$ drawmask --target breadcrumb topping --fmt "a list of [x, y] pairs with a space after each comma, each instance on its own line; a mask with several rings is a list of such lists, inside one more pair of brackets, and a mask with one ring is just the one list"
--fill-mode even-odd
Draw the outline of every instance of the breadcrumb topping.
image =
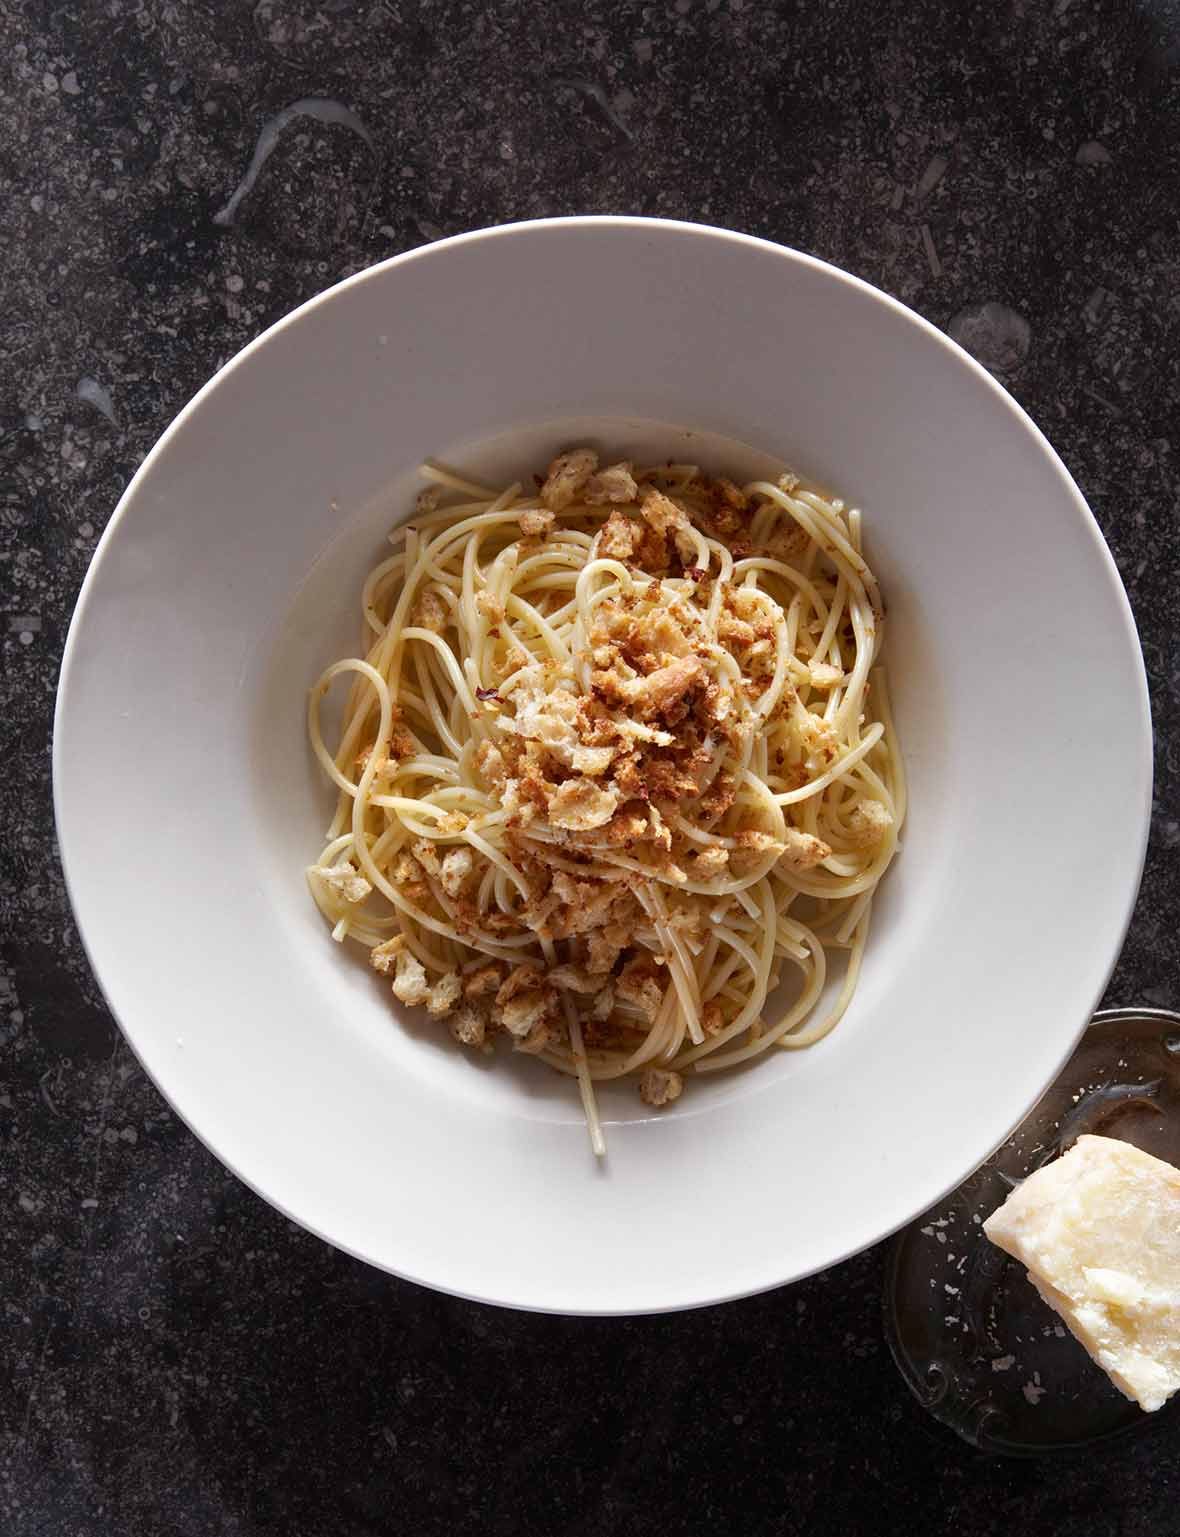
[[372, 891], [372, 884], [351, 866], [346, 864], [331, 867], [320, 865], [310, 867], [310, 874], [320, 880], [334, 896], [347, 903], [354, 904], [364, 901]]
[[[675, 1023], [686, 964], [703, 954], [708, 968], [725, 923], [761, 921], [744, 885], [752, 876], [807, 894], [846, 871], [850, 850], [875, 860], [895, 822], [870, 785], [817, 818], [796, 808], [791, 793], [831, 769], [848, 743], [838, 706], [853, 682], [855, 635], [823, 609], [802, 641], [783, 616], [794, 595], [818, 580], [809, 533], [771, 505], [767, 494], [676, 465], [651, 471], [624, 459], [601, 466], [596, 451], [577, 445], [557, 455], [526, 496], [507, 501], [474, 565], [433, 567], [408, 612], [409, 625], [452, 640], [418, 649], [390, 703], [391, 727], [372, 772], [375, 803], [392, 807], [401, 795], [434, 801], [429, 816], [407, 815], [381, 868], [412, 937], [425, 914], [436, 927], [413, 952], [401, 932], [370, 946], [370, 962], [403, 1004], [423, 1007], [470, 1049], [490, 1052], [497, 1039], [568, 1070], [575, 1015], [587, 1053], [626, 1052]], [[348, 862], [311, 867], [318, 894], [335, 920], [372, 926], [367, 907], [348, 917], [338, 906], [364, 903], [373, 885]], [[693, 1040], [716, 1044], [741, 1009], [732, 983], [697, 1003]], [[657, 1108], [673, 1103], [684, 1090], [680, 1072], [648, 1065], [638, 1083], [643, 1102]], [[569, 573], [583, 561], [598, 564], [588, 604], [580, 587], [575, 625]], [[461, 702], [445, 678], [448, 645], [467, 687]], [[452, 641], [456, 633], [479, 639], [474, 659]], [[434, 486], [418, 500], [423, 517], [440, 505]], [[367, 771], [372, 748], [357, 745], [356, 774]], [[527, 562], [531, 583], [514, 591], [511, 578]], [[779, 574], [761, 587], [751, 571], [761, 566]], [[778, 485], [792, 495], [799, 481], [784, 475]]]
[[645, 1103], [658, 1108], [664, 1107], [678, 1099], [683, 1091], [683, 1079], [679, 1073], [672, 1071], [664, 1071], [652, 1068], [645, 1071], [640, 1081], [639, 1092], [641, 1098]]

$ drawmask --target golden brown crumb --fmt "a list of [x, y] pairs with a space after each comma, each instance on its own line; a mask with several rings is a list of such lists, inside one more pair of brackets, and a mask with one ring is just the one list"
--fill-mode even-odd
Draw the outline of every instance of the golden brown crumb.
[[548, 467], [547, 476], [540, 492], [540, 498], [545, 507], [555, 512], [562, 511], [574, 501], [598, 466], [597, 454], [588, 449], [575, 449], [554, 458]]
[[784, 864], [795, 870], [804, 871], [818, 865], [832, 853], [831, 847], [818, 837], [788, 827], [784, 835], [785, 846], [781, 857]]
[[629, 691], [643, 716], [658, 716], [667, 719], [672, 709], [689, 691], [705, 681], [706, 676], [700, 660], [693, 655], [676, 660], [655, 670], [644, 679], [635, 681]]
[[448, 972], [431, 988], [426, 1001], [426, 1009], [433, 1017], [444, 1017], [453, 1012], [462, 995], [462, 981], [456, 972]]
[[442, 860], [440, 877], [443, 888], [451, 897], [458, 897], [465, 883], [473, 871], [474, 862], [471, 850], [466, 847], [458, 847], [449, 850]]
[[554, 1032], [552, 1022], [542, 1017], [531, 1026], [525, 1035], [517, 1037], [513, 1044], [515, 1050], [529, 1054], [538, 1054], [551, 1044]]
[[782, 852], [785, 845], [771, 834], [755, 829], [742, 829], [735, 836], [735, 845], [739, 849], [756, 853], [774, 852]]
[[885, 806], [879, 801], [865, 800], [855, 806], [849, 818], [847, 836], [853, 847], [866, 848], [876, 845], [893, 822], [893, 817]]
[[821, 690], [829, 690], [843, 681], [845, 675], [841, 669], [830, 664], [812, 661], [808, 669], [812, 686]]
[[753, 626], [746, 621], [723, 613], [719, 618], [717, 630], [719, 639], [728, 647], [741, 649], [754, 645], [756, 634]]
[[597, 556], [627, 561], [631, 558], [642, 538], [642, 529], [635, 521], [617, 509], [612, 511], [598, 537]]
[[778, 529], [771, 537], [766, 546], [767, 552], [771, 557], [789, 563], [796, 557], [805, 551], [810, 541], [804, 529], [793, 523], [786, 527]]
[[465, 998], [472, 999], [496, 992], [504, 979], [503, 965], [492, 961], [467, 974], [464, 979], [463, 990]]
[[518, 522], [522, 532], [528, 537], [545, 538], [553, 528], [556, 520], [554, 511], [531, 509], [522, 511], [519, 515]]
[[585, 969], [568, 963], [546, 972], [546, 978], [551, 985], [560, 989], [581, 994], [598, 993], [602, 980], [593, 976]]
[[794, 717], [794, 723], [803, 747], [815, 764], [829, 765], [837, 755], [837, 747], [835, 735], [830, 725], [820, 717], [809, 712], [805, 712], [804, 717]]
[[647, 838], [650, 831], [650, 825], [647, 817], [630, 810], [622, 810], [615, 815], [604, 828], [604, 840], [610, 847], [624, 847]]
[[475, 766], [488, 788], [502, 788], [507, 778], [505, 761], [501, 750], [489, 740], [483, 740], [474, 753]]
[[373, 891], [370, 882], [359, 874], [349, 863], [336, 866], [317, 865], [310, 868], [310, 873], [318, 878], [333, 894], [347, 903], [354, 904], [362, 901]]
[[609, 1018], [614, 1006], [614, 985], [609, 982], [595, 995], [591, 1009], [591, 1019], [600, 1022]]
[[482, 590], [476, 594], [476, 606], [478, 611], [491, 619], [494, 624], [500, 623], [505, 617], [505, 611], [500, 601], [490, 591]]
[[615, 982], [617, 996], [635, 1005], [643, 1011], [649, 1021], [654, 1021], [664, 997], [664, 989], [659, 980], [656, 966], [652, 958], [645, 953], [635, 957], [626, 964]]
[[447, 606], [439, 593], [429, 587], [420, 593], [410, 617], [411, 625], [427, 629], [439, 634], [446, 628], [449, 616]]
[[748, 499], [745, 493], [741, 490], [731, 481], [723, 477], [718, 477], [713, 483], [714, 491], [717, 499], [726, 505], [738, 511], [745, 511], [748, 506]]
[[397, 956], [405, 946], [405, 940], [403, 934], [397, 934], [388, 940], [372, 948], [370, 952], [370, 965], [381, 974], [390, 974], [394, 970]]
[[471, 1003], [465, 1003], [451, 1015], [448, 1022], [451, 1033], [457, 1041], [464, 1045], [475, 1048], [484, 1046], [488, 1021], [486, 1013], [483, 1008]]
[[502, 1007], [523, 990], [539, 987], [544, 976], [538, 963], [516, 965], [512, 968], [498, 989], [495, 1001], [497, 1008]]
[[[551, 892], [560, 905], [552, 921], [552, 927], [555, 938], [566, 938], [600, 929], [612, 921], [619, 899], [617, 895], [618, 888], [612, 883], [590, 880], [577, 880], [564, 871], [558, 870], [553, 873]], [[590, 965], [591, 970], [599, 969]]]
[[401, 1001], [409, 1006], [415, 1006], [426, 1002], [430, 992], [424, 967], [408, 950], [403, 949], [397, 953], [395, 963], [395, 973], [392, 989], [394, 993]]
[[437, 879], [441, 876], [441, 861], [437, 848], [433, 842], [425, 838], [420, 838], [413, 844], [413, 855], [427, 875]]
[[639, 1093], [642, 1100], [653, 1107], [664, 1107], [679, 1098], [683, 1089], [683, 1081], [679, 1073], [650, 1068], [643, 1073], [639, 1087]]
[[702, 1029], [706, 1036], [712, 1036], [718, 1033], [723, 1025], [723, 1017], [720, 1005], [715, 1001], [710, 1001], [703, 1006], [701, 1019]]
[[435, 483], [422, 489], [418, 494], [415, 500], [415, 512], [418, 516], [433, 512], [440, 505], [442, 488]]
[[577, 778], [565, 781], [548, 796], [548, 818], [554, 826], [574, 831], [590, 830], [602, 826], [612, 818], [619, 804], [618, 792], [613, 787], [603, 788], [586, 778]]
[[400, 855], [391, 872], [393, 882], [397, 885], [402, 886], [417, 882], [421, 878], [422, 869], [408, 852], [403, 851]]
[[692, 864], [692, 875], [710, 879], [724, 872], [728, 864], [728, 851], [722, 847], [707, 847], [699, 850]]
[[638, 494], [638, 486], [633, 476], [631, 464], [625, 461], [606, 467], [592, 477], [586, 485], [582, 498], [589, 504], [596, 505], [634, 501]]
[[552, 1008], [554, 995], [548, 988], [534, 988], [520, 993], [502, 1006], [497, 1008], [495, 1016], [508, 1032], [519, 1039], [527, 1037], [537, 1025], [544, 1021]]
[[688, 520], [680, 508], [665, 494], [654, 488], [650, 488], [645, 493], [640, 506], [641, 516], [657, 534], [664, 536], [676, 529], [685, 526]]
[[417, 745], [411, 733], [403, 727], [395, 727], [392, 731], [388, 746], [388, 753], [391, 760], [403, 760], [414, 756], [418, 750]]
[[587, 970], [600, 974], [609, 973], [628, 941], [629, 936], [626, 929], [620, 924], [610, 924], [603, 928], [595, 929], [587, 932], [586, 941], [588, 949]]

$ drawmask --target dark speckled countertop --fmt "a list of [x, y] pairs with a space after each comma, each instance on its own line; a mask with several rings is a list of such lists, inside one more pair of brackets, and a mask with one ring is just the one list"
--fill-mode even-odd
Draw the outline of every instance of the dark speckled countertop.
[[[1146, 879], [1109, 1002], [1180, 1003], [1180, 761], [1177, 509], [1180, 474], [1180, 10], [1177, 0], [860, 0], [676, 0], [675, 4], [304, 0], [0, 0], [0, 612], [3, 646], [0, 802], [0, 1531], [8, 1537], [494, 1533], [778, 1532], [1158, 1534], [1178, 1529], [1180, 1420], [1065, 1464], [999, 1462], [974, 1453], [922, 1417], [894, 1370], [880, 1330], [882, 1254], [876, 1250], [782, 1292], [701, 1313], [629, 1322], [519, 1316], [438, 1296], [370, 1270], [297, 1230], [224, 1171], [166, 1108], [122, 1042], [87, 971], [57, 865], [50, 800], [51, 711], [61, 649], [79, 582], [120, 491], [162, 428], [212, 371], [264, 327], [327, 284], [394, 252], [480, 225], [564, 212], [640, 212], [730, 225], [817, 253], [897, 295], [988, 360], [1051, 438], [1086, 493], [1117, 558], [1141, 627], [1157, 725], [1156, 796]], [[234, 201], [266, 124], [274, 144], [253, 185]], [[333, 105], [277, 118], [308, 98]]]

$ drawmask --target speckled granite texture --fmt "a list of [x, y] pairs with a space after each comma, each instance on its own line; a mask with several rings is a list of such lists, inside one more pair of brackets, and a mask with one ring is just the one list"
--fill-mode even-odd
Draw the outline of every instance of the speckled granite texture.
[[[1180, 323], [1180, 7], [1175, 0], [840, 0], [584, 4], [229, 0], [0, 0], [0, 609], [3, 619], [0, 917], [0, 1530], [8, 1537], [494, 1533], [779, 1532], [1159, 1534], [1178, 1528], [1180, 1421], [1063, 1466], [989, 1462], [942, 1433], [911, 1404], [881, 1341], [879, 1251], [786, 1291], [698, 1315], [624, 1322], [561, 1321], [468, 1306], [392, 1281], [302, 1235], [223, 1171], [166, 1109], [121, 1042], [90, 977], [63, 891], [51, 824], [49, 750], [56, 670], [76, 589], [116, 497], [161, 429], [210, 372], [273, 320], [332, 281], [393, 252], [479, 225], [554, 213], [623, 210], [727, 224], [815, 252], [886, 288], [984, 355], [1054, 441], [1088, 497], [1117, 557], [1142, 629], [1158, 732], [1156, 803], [1145, 884], [1110, 1002], [1180, 1001], [1180, 649], [1177, 642]], [[227, 212], [266, 122], [307, 97], [338, 104], [284, 121], [254, 186]]]

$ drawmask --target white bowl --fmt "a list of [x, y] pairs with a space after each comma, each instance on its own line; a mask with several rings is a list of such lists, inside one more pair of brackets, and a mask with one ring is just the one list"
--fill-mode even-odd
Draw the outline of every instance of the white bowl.
[[[883, 1237], [955, 1186], [1007, 1135], [1069, 1055], [1117, 957], [1140, 877], [1150, 803], [1150, 730], [1144, 675], [1131, 615], [1111, 558], [1075, 485], [1040, 433], [990, 376], [934, 328], [876, 290], [809, 257], [722, 230], [638, 219], [585, 218], [516, 225], [449, 240], [386, 262], [313, 299], [246, 349], [191, 401], [146, 460], [117, 508], [85, 582], [65, 652], [56, 723], [55, 780], [62, 859], [87, 951], [114, 1014], [163, 1094], [214, 1152], [268, 1201], [336, 1245], [406, 1278], [501, 1304], [588, 1314], [666, 1310], [731, 1298], [803, 1276]], [[879, 898], [861, 984], [844, 1022], [819, 1046], [692, 1082], [676, 1108], [650, 1116], [628, 1086], [605, 1096], [609, 1158], [595, 1165], [572, 1084], [528, 1060], [473, 1061], [443, 1031], [395, 1015], [387, 986], [332, 941], [303, 884], [332, 802], [304, 743], [305, 691], [323, 666], [355, 644], [360, 581], [413, 496], [415, 465], [428, 454], [493, 480], [531, 471], [561, 445], [590, 436], [606, 444], [752, 469], [770, 455], [859, 503], [891, 614], [885, 652], [912, 794], [904, 845]]]

